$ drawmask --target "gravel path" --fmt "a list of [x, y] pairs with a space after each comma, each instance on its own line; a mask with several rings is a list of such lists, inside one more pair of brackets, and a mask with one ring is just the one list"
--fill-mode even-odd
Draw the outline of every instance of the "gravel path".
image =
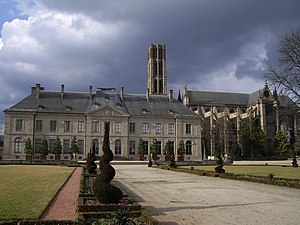
[[226, 224], [235, 225], [244, 224], [248, 225], [257, 224], [271, 225], [296, 224], [300, 224], [300, 190], [291, 188], [247, 182], [208, 177], [150, 168], [144, 165], [113, 165], [117, 172], [116, 179], [123, 188], [127, 190], [128, 194], [132, 196], [156, 219], [166, 225], [178, 225], [206, 224], [213, 225]]
[[43, 214], [40, 218], [42, 220], [70, 220], [75, 221], [77, 218], [76, 212], [77, 198], [78, 200], [80, 181], [82, 167], [77, 167], [71, 176], [55, 197]]

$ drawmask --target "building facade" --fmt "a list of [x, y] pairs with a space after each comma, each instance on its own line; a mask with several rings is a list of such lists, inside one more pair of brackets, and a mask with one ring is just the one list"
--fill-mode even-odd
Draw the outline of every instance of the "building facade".
[[186, 150], [185, 160], [199, 160], [203, 159], [201, 148], [201, 123], [200, 116], [174, 98], [172, 89], [167, 94], [165, 55], [165, 46], [151, 44], [148, 53], [148, 87], [145, 94], [126, 94], [123, 87], [118, 94], [115, 88], [98, 88], [94, 91], [91, 85], [86, 93], [72, 92], [66, 92], [63, 84], [60, 91], [48, 91], [39, 84], [31, 88], [31, 93], [20, 102], [5, 110], [5, 131], [3, 159], [25, 159], [24, 143], [27, 138], [31, 139], [34, 152], [34, 159], [41, 159], [41, 154], [40, 150], [43, 138], [47, 140], [49, 146], [50, 154], [47, 156], [49, 160], [54, 159], [53, 147], [57, 136], [61, 141], [63, 149], [62, 159], [67, 160], [71, 158], [69, 151], [72, 138], [76, 137], [78, 144], [79, 152], [76, 158], [85, 159], [91, 148], [95, 147], [97, 157], [102, 155], [102, 143], [104, 135], [104, 123], [110, 123], [110, 145], [115, 157], [138, 159], [138, 145], [141, 138], [143, 142], [144, 156], [149, 157], [151, 145], [155, 140], [159, 147], [161, 153], [157, 156], [164, 161], [163, 151], [165, 144], [169, 141], [173, 143], [175, 156], [180, 141], [184, 142]]

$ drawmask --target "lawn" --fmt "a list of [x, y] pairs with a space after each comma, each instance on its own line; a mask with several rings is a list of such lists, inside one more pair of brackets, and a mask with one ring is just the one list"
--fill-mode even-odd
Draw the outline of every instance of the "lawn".
[[[239, 174], [243, 174], [261, 176], [270, 176], [268, 175], [272, 173], [278, 178], [285, 178], [296, 179], [300, 179], [300, 167], [295, 168], [291, 167], [273, 166], [238, 166], [226, 165], [222, 168], [224, 168], [226, 172], [230, 173]], [[194, 170], [195, 169], [210, 171], [214, 171], [215, 166], [194, 166]], [[190, 168], [190, 166], [184, 166], [182, 167], [189, 168]]]
[[1, 165], [0, 168], [0, 220], [15, 219], [38, 219], [51, 200], [70, 175], [74, 169], [69, 167], [49, 166], [27, 165]]

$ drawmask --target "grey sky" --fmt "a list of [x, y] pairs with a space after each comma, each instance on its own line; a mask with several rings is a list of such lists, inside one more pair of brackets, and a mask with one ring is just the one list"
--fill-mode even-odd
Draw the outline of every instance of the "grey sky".
[[[268, 63], [274, 64], [276, 59], [275, 51], [279, 45], [279, 41], [283, 33], [300, 27], [300, 1], [296, 0], [153, 0], [101, 0], [66, 0], [62, 1], [48, 0], [36, 0], [16, 1], [0, 0], [0, 8], [5, 6], [1, 11], [8, 11], [9, 18], [2, 17], [0, 47], [0, 109], [4, 110], [29, 94], [31, 87], [40, 82], [46, 89], [58, 90], [63, 82], [66, 91], [88, 91], [88, 86], [99, 87], [114, 87], [118, 89], [124, 85], [126, 93], [145, 93], [147, 74], [147, 49], [151, 43], [167, 44], [167, 63], [168, 89], [174, 89], [176, 94], [186, 84], [192, 89], [218, 91], [243, 92], [252, 92], [264, 86], [264, 72]], [[4, 120], [4, 115], [0, 113], [0, 120]]]

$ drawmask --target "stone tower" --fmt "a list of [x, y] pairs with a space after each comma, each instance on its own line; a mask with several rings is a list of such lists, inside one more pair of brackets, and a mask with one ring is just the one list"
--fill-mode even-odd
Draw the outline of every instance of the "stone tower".
[[148, 50], [148, 82], [147, 87], [149, 91], [150, 94], [155, 95], [167, 95], [167, 86], [166, 65], [166, 47], [165, 45], [155, 44], [151, 44], [151, 45]]

